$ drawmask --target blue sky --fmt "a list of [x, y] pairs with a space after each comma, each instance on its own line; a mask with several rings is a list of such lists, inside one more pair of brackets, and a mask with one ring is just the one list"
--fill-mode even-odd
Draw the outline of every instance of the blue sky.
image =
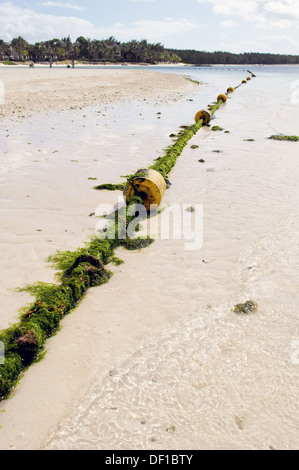
[[233, 52], [242, 52], [246, 51], [299, 54], [299, 0], [186, 0], [182, 1], [172, 0], [60, 0], [19, 0], [0, 2], [0, 39], [8, 40], [21, 34], [29, 43], [55, 38], [61, 38], [69, 35], [74, 40], [81, 35], [91, 39], [101, 39], [113, 36], [120, 41], [147, 39], [149, 42], [160, 43], [169, 48], [204, 50], [208, 51], [221, 50]]

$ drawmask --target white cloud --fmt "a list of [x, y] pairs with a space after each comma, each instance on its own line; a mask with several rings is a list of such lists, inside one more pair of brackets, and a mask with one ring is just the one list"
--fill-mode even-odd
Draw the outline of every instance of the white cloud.
[[168, 18], [159, 21], [147, 20], [141, 20], [127, 24], [117, 23], [108, 26], [96, 28], [91, 22], [80, 18], [39, 13], [29, 9], [24, 9], [15, 5], [10, 2], [0, 3], [0, 38], [8, 41], [20, 35], [29, 42], [34, 42], [52, 39], [56, 37], [61, 38], [70, 35], [71, 39], [74, 40], [81, 35], [87, 38], [94, 39], [100, 39], [111, 36], [115, 36], [118, 40], [123, 41], [134, 39], [146, 39], [150, 42], [159, 42], [164, 43], [164, 40], [172, 37], [189, 33], [192, 31], [200, 30], [201, 26], [199, 23], [193, 22], [186, 19], [179, 20]]
[[184, 19], [178, 20], [170, 18], [166, 18], [165, 20], [140, 20], [128, 25], [118, 23], [101, 30], [104, 35], [105, 36], [113, 34], [118, 39], [122, 41], [127, 41], [133, 39], [146, 39], [150, 42], [162, 42], [166, 39], [171, 37], [198, 30], [203, 27], [199, 23], [188, 21], [190, 20]]
[[94, 37], [98, 32], [94, 26], [88, 21], [74, 17], [58, 16], [39, 13], [29, 9], [24, 9], [14, 5], [10, 2], [0, 3], [0, 34], [1, 38], [7, 41], [20, 35], [29, 42], [35, 42], [50, 39], [57, 37], [65, 37], [69, 35], [75, 40], [80, 34], [89, 37]]
[[48, 7], [63, 8], [72, 9], [78, 11], [86, 11], [86, 8], [81, 6], [75, 5], [70, 3], [56, 2], [51, 1], [47, 1], [40, 4], [41, 6]]
[[294, 20], [299, 19], [299, 4], [298, 0], [230, 0], [196, 0], [200, 3], [208, 3], [212, 5], [212, 11], [216, 14], [230, 16], [237, 16], [248, 21], [257, 21], [262, 24], [274, 19], [285, 18], [289, 18]]
[[279, 1], [281, 0], [275, 1], [266, 1], [264, 6], [264, 10], [267, 12], [283, 17], [289, 17], [295, 19], [299, 19], [299, 5], [298, 0], [287, 0]]
[[288, 35], [274, 35], [268, 34], [270, 35], [267, 35], [259, 37], [259, 40], [271, 43], [276, 43], [279, 45], [286, 45], [286, 43], [290, 44], [291, 46], [295, 46], [298, 50], [299, 46], [299, 41]]
[[160, 34], [167, 36], [175, 34], [180, 34], [194, 30], [198, 29], [200, 26], [199, 24], [185, 19], [180, 20], [176, 20], [171, 18], [167, 18], [163, 21], [140, 20], [135, 23], [135, 30], [139, 30], [140, 33], [146, 31], [148, 35], [155, 37]]
[[257, 12], [258, 5], [256, 0], [224, 0], [226, 1], [220, 0], [198, 0], [198, 3], [211, 3], [212, 7], [214, 13], [222, 15], [229, 15], [240, 16], [244, 18], [248, 18], [248, 15], [252, 15], [252, 14]]

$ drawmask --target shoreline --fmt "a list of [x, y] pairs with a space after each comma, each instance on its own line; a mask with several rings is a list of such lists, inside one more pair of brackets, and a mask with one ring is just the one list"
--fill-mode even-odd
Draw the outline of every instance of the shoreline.
[[[120, 67], [120, 66], [129, 67], [139, 67], [137, 66], [146, 67], [172, 67], [195, 66], [191, 64], [179, 63], [164, 63], [154, 64], [138, 62], [139, 63], [129, 62], [102, 63], [93, 63], [75, 62], [75, 68], [90, 67], [111, 67], [115, 66]], [[71, 68], [71, 61], [67, 61], [65, 62], [53, 62], [52, 68], [67, 68], [67, 67]], [[0, 62], [0, 66], [7, 67], [15, 67], [30, 68], [29, 63], [22, 63], [8, 64], [4, 64]], [[34, 64], [34, 68], [37, 67], [37, 68], [42, 67], [50, 68], [49, 62], [38, 62]]]
[[[282, 236], [267, 238], [269, 231], [277, 229], [277, 220], [284, 222], [282, 215], [297, 210], [288, 194], [298, 190], [296, 178], [298, 164], [291, 156], [296, 143], [264, 141], [271, 128], [281, 122], [281, 117], [274, 113], [276, 121], [269, 124], [265, 119], [265, 90], [253, 81], [237, 91], [216, 115], [216, 122], [231, 132], [224, 134], [205, 127], [193, 139], [199, 150], [187, 146], [171, 175], [172, 188], [165, 196], [165, 203], [205, 204], [205, 237], [203, 249], [198, 252], [185, 251], [182, 240], [159, 240], [138, 253], [120, 251], [115, 254], [126, 262], [112, 270], [116, 273], [108, 284], [90, 290], [84, 299], [72, 313], [64, 318], [61, 330], [47, 341], [45, 357], [26, 372], [10, 398], [2, 404], [0, 411], [0, 447], [5, 449], [90, 448], [157, 448], [241, 447], [294, 446], [295, 437], [292, 419], [295, 399], [290, 401], [293, 369], [290, 365], [287, 346], [293, 332], [298, 303], [288, 303], [288, 318], [282, 314], [284, 305], [275, 295], [277, 285], [275, 275], [290, 256]], [[97, 134], [94, 113], [81, 118], [74, 131], [79, 130], [78, 140], [57, 118], [57, 134], [49, 126], [42, 131], [49, 134], [49, 143], [25, 146], [30, 163], [7, 174], [6, 189], [3, 194], [9, 204], [7, 212], [12, 218], [7, 227], [11, 230], [13, 220], [21, 216], [15, 238], [6, 232], [6, 240], [14, 246], [14, 258], [20, 263], [24, 254], [33, 262], [25, 276], [41, 276], [50, 283], [43, 262], [45, 251], [56, 247], [61, 250], [78, 248], [90, 223], [87, 211], [90, 205], [109, 200], [110, 194], [101, 194], [86, 187], [87, 177], [96, 175], [107, 182], [108, 176], [123, 174], [123, 160], [131, 159], [130, 164], [152, 162], [154, 150], [160, 150], [160, 133], [170, 134], [167, 126], [150, 129], [150, 125], [167, 119], [166, 106], [169, 81], [159, 99], [153, 90], [151, 104], [117, 117], [117, 99], [111, 95], [111, 107], [115, 106], [115, 127], [105, 128], [107, 117], [102, 116]], [[258, 313], [243, 317], [231, 313], [231, 307], [249, 297], [258, 302]], [[41, 122], [35, 130], [33, 119], [19, 122], [36, 134], [34, 144], [41, 130]], [[296, 236], [296, 216], [284, 230]], [[273, 206], [273, 199], [279, 192], [282, 204]], [[56, 140], [60, 126], [67, 136]], [[275, 309], [269, 307], [269, 296], [274, 296]], [[22, 278], [16, 262], [14, 278]], [[37, 163], [37, 149], [46, 151]], [[298, 239], [294, 236], [290, 247], [296, 248]], [[278, 397], [286, 397], [288, 402], [277, 403]], [[172, 94], [174, 102], [179, 96], [174, 88]], [[157, 111], [162, 111], [161, 121], [157, 121]], [[37, 241], [44, 243], [39, 254]], [[109, 153], [104, 157], [105, 139]], [[244, 142], [253, 135], [256, 142]], [[20, 242], [20, 234], [26, 240], [23, 247]], [[275, 386], [278, 393], [273, 398], [271, 393]], [[198, 163], [203, 152], [205, 164]], [[201, 90], [190, 83], [190, 90]], [[256, 103], [248, 100], [255, 93]], [[61, 224], [57, 233], [57, 215]], [[182, 100], [175, 110], [180, 113]], [[14, 154], [10, 148], [8, 162]], [[265, 251], [271, 262], [264, 259]]]
[[[4, 100], [0, 101], [0, 120], [6, 117], [22, 118], [30, 116], [36, 112], [55, 110], [70, 110], [99, 105], [105, 106], [134, 99], [140, 100], [149, 99], [166, 99], [170, 101], [177, 99], [185, 93], [192, 93], [197, 87], [181, 75], [141, 70], [133, 70], [129, 68], [122, 70], [100, 69], [90, 69], [86, 68], [76, 69], [53, 69], [42, 67], [35, 69], [23, 69], [17, 68], [22, 74], [16, 74], [16, 68], [11, 69], [7, 67], [1, 69], [0, 79], [3, 85]], [[154, 82], [155, 86], [151, 87]]]
[[[18, 308], [23, 307], [34, 299], [27, 293], [19, 294], [12, 291], [16, 286], [40, 281], [53, 283], [55, 271], [45, 268], [46, 256], [58, 250], [79, 248], [90, 233], [90, 227], [95, 223], [88, 215], [92, 208], [109, 200], [114, 201], [117, 195], [100, 194], [88, 185], [81, 187], [82, 173], [75, 163], [67, 163], [66, 158], [79, 158], [67, 146], [68, 139], [72, 139], [71, 134], [60, 140], [62, 147], [56, 142], [55, 146], [63, 153], [62, 157], [46, 148], [49, 144], [37, 142], [39, 132], [52, 133], [51, 123], [41, 131], [41, 123], [47, 120], [47, 113], [51, 114], [51, 122], [57, 117], [56, 127], [59, 134], [60, 109], [56, 101], [49, 102], [49, 96], [56, 87], [57, 82], [50, 84], [47, 78], [34, 75], [28, 70], [26, 77], [32, 88], [25, 97], [21, 85], [25, 76], [16, 77], [13, 71], [5, 76], [9, 87], [3, 129], [7, 127], [8, 162], [15, 152], [33, 159], [39, 147], [45, 153], [42, 166], [29, 162], [28, 169], [22, 165], [3, 177], [1, 209], [5, 215], [1, 249], [6, 246], [2, 271], [6, 273], [1, 283], [2, 294], [8, 299], [2, 309], [1, 330], [16, 320], [9, 314], [18, 315]], [[90, 311], [85, 298], [79, 306], [63, 319], [62, 331], [47, 340], [45, 357], [40, 363], [31, 365], [13, 391], [9, 398], [1, 403], [0, 422], [0, 449], [25, 448], [39, 448], [51, 429], [55, 428], [87, 390], [100, 358], [104, 355], [106, 366], [129, 348], [139, 344], [139, 338], [133, 335], [130, 341], [125, 341], [126, 332], [116, 348], [107, 355], [105, 349], [108, 345], [105, 341], [99, 351], [98, 338], [101, 329], [90, 337], [90, 331], [99, 328], [97, 309]], [[72, 108], [61, 112], [71, 122], [71, 117], [79, 119], [82, 124], [75, 124], [83, 137], [84, 120], [82, 114], [86, 114], [86, 126], [99, 122], [103, 128], [100, 135], [105, 131], [105, 125], [112, 122], [104, 115], [107, 110], [116, 108], [120, 103], [128, 105], [135, 101], [135, 113], [142, 104], [142, 113], [149, 107], [157, 112], [154, 105], [164, 107], [183, 99], [198, 90], [198, 86], [181, 76], [141, 71], [127, 71], [119, 84], [115, 72], [106, 71], [105, 78], [96, 76], [107, 90], [99, 96], [93, 84], [88, 89], [88, 97], [82, 97], [80, 91], [87, 78], [93, 82], [95, 78], [93, 73], [82, 71], [79, 88], [76, 82], [60, 78], [65, 87], [76, 91], [72, 99]], [[103, 292], [107, 299], [107, 313], [101, 312], [100, 324], [105, 332], [111, 327], [109, 292], [118, 282], [114, 275], [109, 283], [100, 287], [100, 297]], [[87, 132], [86, 150], [81, 142], [84, 159], [89, 150], [99, 161], [95, 151], [97, 144], [96, 135], [92, 137]], [[37, 135], [27, 150], [22, 134], [28, 126]], [[23, 106], [20, 118], [12, 112], [16, 95]], [[87, 322], [82, 325], [82, 318], [78, 317], [78, 309], [83, 308], [89, 313]], [[86, 179], [94, 174], [91, 169], [91, 161], [82, 167]], [[101, 100], [101, 115], [97, 117], [95, 110], [94, 95]], [[16, 145], [14, 126], [20, 129], [18, 139], [23, 143]], [[134, 125], [128, 123], [120, 137], [126, 142], [126, 128]], [[59, 360], [57, 357], [65, 347], [69, 350]], [[40, 111], [42, 119], [34, 130], [35, 123]], [[95, 162], [92, 166], [99, 174], [100, 163]], [[31, 107], [30, 94], [34, 94], [35, 108]], [[96, 294], [96, 288], [87, 293], [88, 299]], [[27, 422], [32, 423], [30, 432], [24, 432]], [[72, 387], [65, 379], [72, 375]], [[48, 165], [48, 156], [54, 161]], [[36, 90], [35, 83], [40, 86], [40, 91]], [[144, 330], [150, 334], [150, 326]], [[112, 145], [114, 139], [112, 134], [110, 138]], [[123, 271], [113, 267], [112, 271]], [[64, 78], [70, 74], [63, 72]], [[57, 346], [56, 339], [62, 342]], [[64, 399], [59, 402], [62, 393]], [[132, 262], [136, 261], [133, 253]], [[11, 194], [10, 188], [15, 188]]]

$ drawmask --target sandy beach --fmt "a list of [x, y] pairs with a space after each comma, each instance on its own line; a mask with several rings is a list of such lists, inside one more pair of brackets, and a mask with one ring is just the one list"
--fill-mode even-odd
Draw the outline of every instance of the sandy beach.
[[14, 67], [1, 67], [1, 81], [4, 85], [5, 93], [5, 107], [1, 106], [0, 113], [0, 118], [11, 116], [17, 118], [28, 117], [39, 111], [76, 109], [94, 105], [105, 105], [124, 101], [133, 97], [137, 99], [154, 99], [166, 97], [171, 100], [177, 98], [182, 93], [190, 91], [192, 87], [182, 76], [156, 75], [155, 86], [152, 86], [152, 76], [147, 71], [141, 70], [137, 73], [133, 70], [112, 70], [108, 65], [106, 69], [77, 69], [36, 67], [32, 69], [24, 66]]
[[[268, 78], [261, 70], [260, 76], [236, 90], [216, 113], [212, 124], [223, 128], [217, 132], [205, 126], [190, 140], [169, 176], [172, 184], [162, 201], [167, 210], [175, 204], [184, 209], [195, 206], [194, 216], [203, 212], [203, 244], [196, 249], [186, 249], [187, 238], [181, 237], [162, 238], [157, 226], [155, 243], [142, 250], [131, 253], [119, 248], [116, 253], [125, 263], [109, 268], [114, 274], [109, 283], [89, 290], [80, 305], [62, 320], [61, 329], [47, 341], [45, 357], [26, 371], [11, 396], [0, 405], [0, 449], [298, 449], [298, 365], [296, 347], [299, 337], [297, 305], [298, 277], [298, 142], [274, 142], [266, 138], [275, 133], [297, 134], [298, 110], [291, 102], [290, 78]], [[14, 288], [39, 281], [55, 283], [55, 273], [44, 260], [57, 250], [71, 250], [80, 246], [95, 230], [97, 208], [102, 204], [115, 204], [122, 192], [94, 191], [94, 184], [121, 182], [121, 176], [151, 164], [170, 142], [170, 133], [178, 131], [180, 125], [194, 123], [194, 113], [209, 104], [228, 87], [238, 85], [245, 71], [220, 73], [212, 84], [209, 76], [202, 76], [203, 85], [198, 86], [180, 75], [140, 70], [87, 70], [25, 69], [21, 71], [1, 67], [0, 78], [5, 85], [5, 105], [0, 107], [1, 127], [1, 305], [0, 328], [6, 328], [18, 319], [18, 311], [32, 300], [28, 293], [15, 293]], [[250, 299], [258, 303], [257, 311], [249, 315], [236, 315], [233, 306]], [[278, 89], [279, 99], [271, 99]]]

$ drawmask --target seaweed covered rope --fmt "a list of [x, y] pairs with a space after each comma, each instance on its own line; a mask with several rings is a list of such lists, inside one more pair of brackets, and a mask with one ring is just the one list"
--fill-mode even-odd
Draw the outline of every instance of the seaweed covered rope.
[[[136, 209], [144, 203], [141, 197], [134, 195], [127, 205], [119, 209], [106, 218], [111, 221], [102, 237], [94, 237], [83, 246], [74, 251], [57, 252], [47, 260], [57, 269], [56, 277], [58, 282], [54, 284], [37, 283], [19, 290], [28, 291], [35, 297], [35, 301], [27, 308], [22, 309], [19, 320], [17, 323], [0, 332], [0, 344], [4, 350], [4, 364], [0, 363], [0, 399], [6, 398], [15, 386], [21, 373], [41, 356], [47, 338], [54, 334], [58, 329], [62, 318], [77, 306], [89, 288], [108, 282], [112, 274], [105, 266], [111, 262], [118, 262], [114, 255], [114, 250], [121, 246], [129, 250], [140, 249], [154, 242], [149, 238], [133, 237], [134, 232], [138, 230], [138, 226], [132, 223], [136, 217]], [[167, 176], [175, 164], [183, 149], [191, 138], [204, 125], [204, 119], [201, 118], [194, 124], [181, 131], [173, 145], [166, 149], [165, 155], [159, 158], [150, 168], [158, 172], [167, 181]], [[214, 114], [223, 102], [223, 95], [214, 105], [210, 106], [209, 113]], [[137, 175], [132, 175], [126, 180], [128, 181]]]
[[[172, 144], [165, 149], [164, 155], [156, 159], [155, 162], [148, 168], [156, 171], [162, 175], [165, 180], [167, 187], [169, 187], [169, 182], [168, 175], [169, 173], [175, 165], [178, 158], [189, 141], [199, 130], [204, 125], [208, 125], [213, 114], [220, 108], [221, 104], [225, 103], [228, 95], [232, 93], [244, 83], [247, 83], [247, 80], [243, 80], [241, 83], [234, 87], [228, 87], [226, 94], [222, 94], [218, 95], [216, 103], [209, 105], [207, 110], [203, 110], [196, 114], [194, 124], [189, 126], [185, 126], [183, 130], [180, 130]], [[140, 177], [144, 176], [144, 170], [137, 170], [135, 174], [128, 175], [126, 178], [126, 182], [116, 184], [106, 183], [93, 187], [97, 190], [121, 190], [125, 192], [128, 184], [131, 184], [134, 179]], [[248, 71], [252, 76], [256, 76], [252, 72]]]
[[130, 250], [139, 249], [148, 245], [154, 241], [149, 238], [133, 238], [129, 230], [130, 224], [135, 217], [136, 204], [142, 203], [141, 199], [135, 198], [129, 205], [121, 208], [114, 215], [114, 219], [103, 238], [93, 237], [85, 246], [74, 251], [58, 252], [48, 259], [58, 271], [56, 275], [58, 283], [54, 284], [37, 283], [18, 290], [30, 292], [35, 297], [35, 301], [28, 307], [22, 310], [19, 322], [0, 332], [0, 342], [4, 349], [5, 363], [0, 365], [0, 399], [6, 397], [15, 385], [22, 371], [35, 361], [40, 355], [44, 346], [46, 339], [56, 332], [62, 318], [78, 305], [89, 288], [108, 282], [112, 274], [104, 265], [115, 261], [114, 250], [120, 246]]

